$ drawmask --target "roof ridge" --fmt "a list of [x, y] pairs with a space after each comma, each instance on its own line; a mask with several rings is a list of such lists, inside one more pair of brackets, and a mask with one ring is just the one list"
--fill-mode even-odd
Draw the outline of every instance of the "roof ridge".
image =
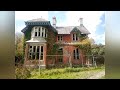
[[28, 22], [33, 21], [31, 22], [38, 21], [49, 21], [43, 18], [35, 18], [27, 21]]

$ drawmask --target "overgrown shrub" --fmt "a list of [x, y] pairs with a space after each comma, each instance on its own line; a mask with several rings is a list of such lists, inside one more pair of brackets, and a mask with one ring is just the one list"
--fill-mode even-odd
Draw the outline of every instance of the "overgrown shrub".
[[65, 68], [65, 71], [68, 72], [78, 72], [82, 70], [79, 68]]
[[22, 67], [15, 67], [15, 75], [16, 79], [26, 79], [31, 76], [30, 70], [28, 68]]

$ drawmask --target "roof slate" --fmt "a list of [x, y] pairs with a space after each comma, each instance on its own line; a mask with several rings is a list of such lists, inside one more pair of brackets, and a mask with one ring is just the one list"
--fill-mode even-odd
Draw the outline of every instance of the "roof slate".
[[81, 26], [72, 26], [60, 27], [56, 27], [56, 29], [58, 32], [58, 34], [70, 34], [72, 30], [76, 27], [81, 33], [82, 34], [90, 34], [90, 33], [83, 25]]
[[46, 21], [44, 22], [48, 21], [42, 18], [36, 18], [38, 19], [34, 19], [26, 21], [27, 22], [39, 22], [44, 21], [42, 22]]
[[49, 25], [53, 28], [51, 29], [54, 29], [55, 32], [57, 29], [58, 34], [70, 34], [73, 29], [77, 28], [81, 33], [82, 34], [90, 34], [90, 33], [85, 27], [83, 24], [79, 26], [70, 26], [60, 27], [56, 27], [56, 29], [54, 28], [53, 27], [50, 23], [50, 21], [48, 21], [42, 18], [39, 18], [35, 19], [29, 20], [25, 22], [27, 26], [21, 31], [24, 32], [27, 30], [29, 24], [30, 25], [45, 25], [43, 24], [44, 22], [46, 26], [47, 25]]

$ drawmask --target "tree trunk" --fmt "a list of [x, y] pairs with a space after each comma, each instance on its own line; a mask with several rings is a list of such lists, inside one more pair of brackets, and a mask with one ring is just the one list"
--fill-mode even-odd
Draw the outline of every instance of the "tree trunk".
[[71, 54], [69, 54], [69, 60], [70, 66], [72, 69], [72, 65]]

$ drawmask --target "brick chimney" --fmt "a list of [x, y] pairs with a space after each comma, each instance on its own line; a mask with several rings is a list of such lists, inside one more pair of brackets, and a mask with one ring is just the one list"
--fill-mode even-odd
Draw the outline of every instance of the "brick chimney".
[[53, 27], [56, 28], [56, 25], [57, 21], [55, 15], [53, 18]]
[[80, 26], [83, 25], [83, 18], [80, 18]]

